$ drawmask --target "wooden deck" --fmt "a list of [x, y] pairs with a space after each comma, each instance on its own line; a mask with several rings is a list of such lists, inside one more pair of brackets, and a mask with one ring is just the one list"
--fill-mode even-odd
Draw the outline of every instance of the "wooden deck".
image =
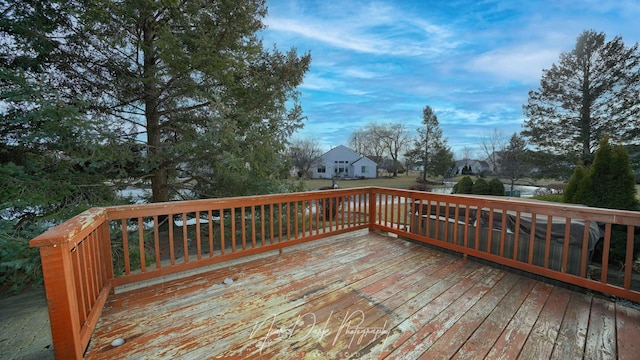
[[[418, 244], [374, 233], [358, 232], [299, 245], [249, 261], [238, 262], [199, 274], [109, 296], [86, 353], [87, 359], [142, 358], [190, 359], [229, 358], [299, 359], [380, 358], [424, 359], [441, 358], [522, 358], [591, 359], [604, 358], [637, 359], [640, 352], [640, 311], [608, 300], [602, 297], [575, 292], [428, 248]], [[111, 342], [118, 338], [126, 339], [124, 345], [112, 347]], [[234, 280], [231, 285], [222, 283], [228, 277]]]

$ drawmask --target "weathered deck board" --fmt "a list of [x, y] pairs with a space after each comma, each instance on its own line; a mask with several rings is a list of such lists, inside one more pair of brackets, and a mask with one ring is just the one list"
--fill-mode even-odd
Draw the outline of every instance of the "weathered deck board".
[[584, 354], [584, 347], [586, 340], [588, 326], [591, 306], [591, 297], [581, 293], [573, 292], [570, 297], [569, 303], [561, 326], [558, 335], [551, 358], [560, 360], [582, 358]]
[[617, 338], [618, 359], [627, 360], [637, 359], [640, 353], [640, 323], [638, 322], [637, 313], [633, 310], [625, 306], [616, 306], [616, 316]]
[[522, 349], [520, 358], [533, 360], [540, 359], [546, 359], [550, 357], [553, 351], [567, 306], [572, 293], [565, 289], [558, 287], [554, 287], [537, 319], [527, 340]]
[[[500, 302], [487, 318], [480, 325], [472, 335], [457, 352], [453, 357], [460, 359], [475, 359], [484, 358], [494, 346], [499, 336], [507, 326], [524, 301], [535, 284], [534, 280], [524, 278], [520, 278], [518, 282]], [[488, 337], [487, 334], [498, 334], [494, 337]]]
[[[467, 358], [606, 358], [617, 355], [631, 359], [638, 351], [637, 339], [640, 332], [640, 311], [543, 283], [437, 251], [414, 243], [370, 233], [362, 236], [343, 236], [285, 249], [283, 253], [222, 267], [203, 273], [110, 296], [86, 354], [88, 359], [139, 358], [280, 358], [284, 359], [311, 358]], [[111, 341], [120, 337], [127, 341], [117, 349], [110, 346]], [[224, 285], [223, 280], [228, 277], [235, 279], [232, 285]]]
[[607, 359], [616, 358], [617, 351], [616, 347], [615, 334], [616, 330], [615, 325], [615, 304], [609, 301], [597, 298], [593, 298], [592, 303], [586, 342], [585, 352], [584, 356], [588, 359]]
[[487, 292], [483, 298], [476, 302], [472, 308], [468, 311], [445, 332], [421, 357], [427, 359], [447, 359], [453, 357], [491, 313], [505, 297], [514, 286], [519, 278], [513, 274], [506, 274], [491, 290]]

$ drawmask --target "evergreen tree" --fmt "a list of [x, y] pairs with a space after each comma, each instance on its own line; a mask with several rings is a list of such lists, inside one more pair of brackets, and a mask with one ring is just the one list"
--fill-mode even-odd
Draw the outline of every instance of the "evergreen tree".
[[604, 137], [600, 143], [598, 150], [596, 152], [594, 161], [589, 171], [588, 175], [581, 180], [575, 195], [575, 199], [586, 205], [591, 206], [604, 208], [630, 210], [638, 210], [638, 203], [636, 199], [635, 178], [631, 170], [629, 156], [625, 149], [621, 147], [614, 148], [610, 145], [608, 137]]
[[579, 161], [575, 169], [572, 177], [568, 183], [566, 188], [563, 194], [563, 202], [568, 203], [579, 203], [575, 197], [578, 187], [584, 177], [585, 178], [587, 175], [587, 173], [583, 166], [582, 161]]
[[527, 163], [527, 159], [525, 146], [525, 142], [521, 137], [514, 133], [510, 139], [509, 143], [501, 155], [499, 168], [501, 173], [510, 180], [510, 190], [513, 195], [515, 182], [528, 173], [529, 167]]
[[455, 162], [453, 153], [449, 147], [445, 144], [441, 144], [435, 148], [435, 153], [430, 166], [432, 174], [445, 177], [450, 173], [455, 166]]
[[[614, 149], [609, 143], [609, 138], [605, 136], [601, 141], [598, 149], [595, 154], [594, 162], [586, 173], [578, 166], [567, 188], [568, 194], [564, 194], [567, 202], [576, 203], [603, 208], [629, 210], [640, 210], [636, 197], [635, 178], [631, 170], [630, 160], [627, 152], [623, 147], [619, 146]], [[610, 259], [611, 263], [623, 263], [626, 251], [626, 226], [613, 226], [612, 230]], [[633, 258], [640, 252], [640, 238], [636, 235]]]
[[527, 118], [523, 134], [529, 141], [542, 149], [558, 153], [575, 154], [588, 161], [599, 140], [606, 134], [610, 134], [618, 143], [636, 142], [640, 127], [640, 119], [637, 115], [640, 110], [640, 54], [637, 43], [630, 47], [626, 47], [621, 38], [617, 37], [610, 41], [605, 41], [605, 34], [592, 31], [585, 31], [578, 38], [574, 49], [570, 52], [561, 54], [559, 63], [544, 71], [539, 90], [529, 92], [528, 103], [523, 107]]
[[[572, 203], [580, 203], [590, 206], [613, 209], [638, 210], [638, 202], [636, 198], [635, 177], [631, 171], [630, 160], [627, 151], [622, 147], [613, 148], [609, 142], [609, 138], [604, 136], [596, 153], [594, 161], [587, 174], [582, 174], [578, 167], [566, 190], [570, 193], [564, 197]], [[574, 192], [573, 188], [576, 183], [578, 184]]]
[[610, 192], [611, 196], [610, 206], [616, 209], [620, 209], [640, 211], [640, 204], [637, 199], [636, 194], [636, 186], [635, 176], [631, 169], [631, 163], [629, 155], [626, 149], [618, 145], [614, 150], [613, 157], [613, 167], [617, 172], [618, 176], [612, 180]]
[[4, 219], [14, 219], [16, 230], [42, 218], [54, 221], [68, 218], [89, 207], [113, 201], [113, 193], [104, 183], [107, 174], [115, 162], [112, 156], [113, 152], [107, 149], [109, 139], [96, 130], [96, 123], [84, 114], [84, 104], [80, 99], [67, 97], [58, 87], [50, 72], [64, 56], [59, 49], [61, 45], [58, 35], [68, 30], [69, 10], [59, 2], [2, 2], [4, 17], [0, 21], [0, 30], [5, 40], [0, 43], [0, 99], [2, 103], [0, 127], [0, 216]]
[[[297, 100], [296, 90], [309, 66], [310, 55], [298, 56], [293, 48], [284, 54], [276, 49], [266, 51], [257, 33], [265, 27], [261, 20], [266, 14], [265, 0], [253, 0], [213, 2], [196, 0], [181, 2], [89, 0], [68, 2], [66, 6], [75, 10], [70, 23], [72, 30], [64, 33], [64, 41], [59, 47], [66, 59], [56, 64], [60, 77], [58, 83], [68, 97], [80, 98], [87, 106], [87, 112], [94, 118], [103, 120], [97, 129], [104, 132], [117, 128], [117, 140], [122, 144], [141, 144], [142, 151], [130, 151], [142, 163], [143, 179], [151, 182], [152, 201], [167, 201], [183, 194], [186, 187], [198, 197], [241, 195], [277, 191], [281, 169], [287, 165], [283, 157], [288, 137], [302, 125], [302, 112]], [[178, 173], [192, 181], [175, 181]]]
[[[24, 1], [0, 0], [0, 103], [0, 249], [27, 248], [27, 241], [47, 219], [46, 225], [68, 218], [89, 207], [117, 203], [111, 184], [125, 185], [132, 177], [151, 182], [153, 201], [165, 201], [190, 192], [199, 197], [238, 195], [282, 191], [280, 179], [289, 165], [283, 155], [288, 138], [302, 123], [303, 118], [296, 89], [310, 63], [310, 55], [297, 56], [295, 48], [283, 53], [276, 49], [266, 50], [256, 34], [265, 27], [261, 20], [266, 14], [265, 0], [221, 1], [79, 0]], [[175, 181], [178, 174], [189, 176], [191, 181]]]
[[443, 174], [453, 166], [453, 154], [447, 144], [447, 139], [443, 137], [442, 129], [439, 126], [439, 122], [436, 115], [430, 106], [424, 106], [423, 113], [422, 127], [418, 129], [419, 137], [416, 141], [414, 153], [418, 154], [419, 161], [422, 165], [422, 181], [425, 182], [428, 174], [435, 175]]
[[37, 248], [29, 248], [28, 241], [51, 226], [77, 214], [89, 207], [116, 203], [112, 189], [104, 182], [117, 165], [113, 151], [108, 149], [109, 139], [96, 130], [95, 123], [84, 113], [85, 105], [80, 99], [68, 96], [58, 87], [57, 78], [51, 76], [57, 69], [55, 64], [65, 58], [60, 51], [61, 42], [60, 35], [68, 31], [71, 11], [64, 3], [53, 1], [0, 1], [0, 38], [0, 152], [0, 287], [19, 292], [27, 285], [41, 280], [39, 252]]

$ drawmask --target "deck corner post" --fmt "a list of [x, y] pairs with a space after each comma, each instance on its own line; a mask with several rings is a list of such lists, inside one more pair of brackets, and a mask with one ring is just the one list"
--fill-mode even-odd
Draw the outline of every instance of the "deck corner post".
[[114, 279], [114, 274], [112, 252], [111, 236], [109, 224], [108, 219], [101, 224], [102, 231], [100, 235], [102, 241], [99, 242], [102, 247], [100, 253], [104, 258], [104, 267], [103, 271], [105, 272], [106, 278], [108, 280]]
[[369, 212], [369, 231], [374, 231], [374, 226], [376, 222], [376, 197], [377, 193], [375, 192], [373, 188], [369, 188], [368, 192]]
[[48, 307], [54, 351], [56, 359], [83, 359], [83, 349], [81, 341], [76, 291], [68, 243], [49, 246], [44, 246], [40, 248], [42, 267], [45, 285], [45, 290]]

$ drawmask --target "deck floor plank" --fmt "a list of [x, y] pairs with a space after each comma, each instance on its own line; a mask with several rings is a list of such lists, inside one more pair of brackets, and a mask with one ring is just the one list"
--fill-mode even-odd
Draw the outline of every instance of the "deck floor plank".
[[617, 341], [618, 359], [627, 360], [637, 359], [640, 353], [640, 322], [637, 321], [640, 317], [640, 310], [631, 308], [626, 306], [616, 306], [616, 317]]
[[537, 320], [520, 354], [519, 359], [529, 359], [533, 360], [542, 359], [546, 359], [550, 357], [556, 344], [559, 331], [570, 299], [571, 293], [569, 290], [558, 287], [554, 287]]
[[569, 302], [551, 357], [558, 360], [583, 358], [591, 307], [591, 296], [575, 292], [571, 292]]
[[505, 274], [505, 272], [497, 269], [493, 269], [494, 271], [484, 276], [470, 288], [452, 302], [434, 318], [422, 327], [407, 341], [393, 351], [391, 355], [395, 357], [406, 356], [409, 358], [421, 358], [426, 351], [438, 340], [472, 307], [487, 293], [496, 285]]
[[[621, 358], [632, 358], [637, 355], [640, 331], [640, 311], [616, 305], [612, 302], [567, 290], [406, 241], [373, 233], [321, 240], [284, 249], [283, 253], [215, 267], [208, 271], [109, 296], [86, 355], [87, 359], [148, 358], [166, 359], [227, 358], [295, 359], [302, 358], [463, 358], [606, 358], [617, 355]], [[114, 348], [109, 343], [120, 336], [126, 340], [124, 345]], [[223, 279], [233, 277], [233, 285], [223, 285]]]
[[615, 304], [604, 299], [594, 297], [591, 304], [591, 309], [584, 356], [588, 359], [611, 359], [616, 358], [617, 354], [615, 335], [616, 331], [615, 326]]
[[[385, 299], [381, 297], [387, 295], [383, 292], [372, 294], [372, 299], [380, 301], [391, 316], [381, 316], [374, 307], [362, 315], [363, 320], [354, 331], [353, 336], [345, 337], [349, 341], [342, 346], [336, 346], [325, 352], [328, 358], [339, 358], [348, 355], [358, 354], [358, 357], [372, 356], [368, 350], [362, 349], [367, 345], [372, 346], [380, 341], [385, 344], [389, 342], [388, 335], [393, 327], [415, 312], [415, 308], [410, 301], [417, 299], [432, 296], [432, 292], [426, 290], [437, 284], [443, 278], [453, 273], [461, 271], [467, 274], [468, 270], [463, 269], [464, 261], [457, 260], [441, 267], [437, 271], [420, 278], [417, 282]], [[366, 330], [366, 332], [356, 332], [359, 330]]]
[[[152, 324], [158, 321], [157, 317], [162, 314], [166, 315], [183, 307], [191, 307], [195, 298], [202, 296], [203, 291], [212, 298], [225, 291], [225, 287], [216, 285], [222, 284], [223, 280], [228, 277], [238, 279], [238, 274], [258, 272], [255, 276], [271, 276], [293, 259], [306, 262], [310, 265], [295, 275], [301, 277], [308, 276], [318, 267], [322, 266], [317, 253], [300, 252], [296, 254], [285, 252], [282, 256], [261, 259], [245, 264], [232, 266], [210, 273], [196, 275], [136, 290], [136, 296], [131, 298], [130, 293], [117, 294], [111, 297], [107, 307], [113, 316], [109, 318], [101, 317], [102, 329], [110, 328], [109, 320], [121, 324], [125, 317], [133, 319], [145, 319], [147, 323]], [[326, 243], [319, 246], [320, 251], [339, 251], [339, 244]], [[364, 246], [364, 243], [360, 245], [356, 242], [353, 246]], [[96, 334], [101, 335], [100, 330], [96, 330]]]
[[[416, 266], [412, 267], [410, 263], [403, 261], [398, 261], [399, 269], [394, 270], [390, 268], [382, 269], [380, 276], [387, 276], [380, 280], [372, 282], [368, 285], [364, 283], [350, 285], [346, 297], [339, 301], [327, 302], [328, 299], [322, 299], [323, 307], [314, 309], [309, 313], [324, 323], [333, 319], [340, 319], [338, 328], [345, 331], [337, 331], [332, 337], [327, 339], [331, 346], [319, 350], [330, 356], [331, 349], [342, 342], [352, 343], [356, 334], [348, 334], [346, 329], [355, 327], [364, 328], [370, 328], [371, 322], [382, 318], [386, 322], [391, 322], [395, 318], [394, 303], [389, 299], [399, 293], [409, 297], [416, 294], [422, 283], [428, 281], [429, 276], [442, 267], [451, 264], [456, 260], [450, 257], [444, 257], [433, 259]], [[312, 330], [308, 327], [301, 326], [296, 328], [297, 333], [289, 339], [296, 342], [296, 346], [302, 348], [313, 349], [318, 339], [307, 335]], [[273, 353], [269, 351], [265, 351], [259, 355], [267, 358]], [[362, 339], [358, 339], [355, 343], [361, 343]], [[350, 309], [345, 313], [343, 309]]]
[[[454, 356], [453, 359], [480, 359], [485, 357], [493, 347], [499, 336], [509, 324], [511, 320], [523, 303], [537, 282], [531, 279], [521, 278], [477, 329]], [[498, 334], [492, 338], [489, 334]]]
[[[250, 278], [244, 279], [250, 283], [242, 285], [244, 281], [237, 281], [229, 287], [222, 285], [221, 281], [214, 281], [209, 289], [195, 293], [192, 299], [176, 299], [179, 304], [191, 302], [191, 306], [185, 306], [163, 314], [168, 318], [159, 319], [156, 317], [144, 318], [146, 323], [132, 322], [132, 326], [139, 332], [142, 327], [145, 334], [139, 338], [134, 333], [126, 334], [121, 333], [113, 334], [110, 338], [118, 336], [136, 341], [129, 346], [142, 345], [146, 347], [168, 348], [166, 356], [169, 356], [183, 347], [198, 346], [202, 333], [207, 333], [214, 319], [217, 327], [233, 332], [242, 323], [252, 321], [263, 312], [265, 317], [270, 307], [288, 303], [295, 305], [304, 304], [310, 295], [324, 291], [343, 288], [344, 284], [321, 275], [320, 270], [312, 265], [320, 264], [322, 268], [339, 273], [344, 272], [346, 268], [355, 266], [354, 276], [366, 277], [377, 270], [371, 266], [374, 258], [392, 264], [397, 257], [405, 253], [415, 257], [410, 247], [399, 247], [382, 243], [368, 243], [368, 253], [362, 254], [355, 248], [342, 254], [346, 256], [332, 258], [340, 264], [333, 264], [329, 260], [309, 262], [310, 266], [302, 266], [308, 259], [301, 257], [295, 261], [281, 262], [266, 266], [253, 273]], [[287, 274], [291, 266], [298, 269], [295, 274]], [[217, 276], [205, 273], [196, 278]], [[173, 281], [188, 283], [193, 278]], [[172, 336], [156, 336], [162, 334], [179, 334]], [[153, 304], [146, 304], [146, 308], [153, 309]], [[251, 312], [246, 312], [246, 306], [250, 306]], [[245, 307], [236, 306], [244, 301]], [[189, 332], [182, 331], [186, 327], [190, 328]], [[284, 275], [273, 277], [273, 273]], [[275, 288], [279, 291], [268, 291]], [[359, 258], [360, 254], [366, 257]]]
[[519, 279], [517, 275], [507, 273], [496, 286], [492, 288], [489, 292], [468, 311], [426, 351], [421, 357], [427, 359], [448, 359], [454, 356], [478, 328], [505, 297], [516, 284]]
[[[371, 266], [367, 274], [358, 269], [352, 269], [333, 272], [332, 282], [342, 285], [333, 291], [325, 288], [322, 294], [313, 293], [314, 297], [307, 297], [305, 305], [292, 307], [288, 306], [275, 308], [265, 315], [262, 320], [273, 319], [278, 321], [273, 325], [277, 329], [287, 328], [283, 324], [295, 324], [299, 317], [303, 317], [302, 321], [306, 320], [305, 324], [298, 324], [295, 330], [295, 335], [305, 334], [310, 331], [309, 327], [317, 329], [322, 322], [327, 320], [323, 317], [331, 317], [332, 313], [336, 307], [340, 309], [354, 305], [353, 301], [345, 298], [351, 296], [354, 290], [360, 287], [364, 287], [385, 280], [387, 272], [394, 273], [402, 270], [402, 265], [394, 261], [388, 261], [375, 266]], [[247, 342], [255, 344], [255, 339], [264, 337], [269, 331], [269, 327], [258, 326], [258, 329], [252, 329], [253, 340], [247, 337]], [[404, 259], [410, 267], [421, 268], [423, 258], [415, 258], [410, 254], [400, 257], [395, 257]], [[237, 351], [246, 355], [252, 351], [247, 348], [247, 343], [238, 343], [229, 353]], [[290, 336], [286, 340], [293, 341], [294, 337]], [[240, 351], [238, 347], [245, 348]], [[254, 322], [254, 328], [258, 322]]]
[[386, 339], [381, 339], [377, 342], [369, 345], [360, 351], [364, 354], [373, 354], [379, 357], [384, 357], [388, 356], [417, 333], [421, 328], [425, 326], [452, 303], [470, 289], [484, 277], [492, 273], [492, 269], [474, 264], [466, 264], [460, 270], [444, 278], [422, 293], [408, 302], [401, 316], [406, 319], [392, 329]]
[[[392, 324], [404, 319], [407, 315], [403, 313], [401, 306], [406, 304], [410, 300], [419, 295], [426, 289], [438, 282], [442, 275], [459, 270], [464, 264], [458, 259], [447, 257], [448, 262], [434, 263], [413, 276], [409, 276], [391, 286], [375, 291], [378, 286], [371, 286], [363, 288], [358, 292], [364, 302], [369, 303], [368, 308], [360, 309], [360, 313], [351, 312], [350, 322], [340, 323], [345, 326], [337, 330], [329, 349], [322, 349], [322, 353], [330, 357], [335, 357], [339, 355], [334, 349], [342, 349], [342, 355], [354, 353], [363, 345], [380, 337], [373, 333], [357, 334], [357, 329], [380, 330], [384, 333], [389, 330]], [[356, 331], [349, 334], [350, 330]]]
[[538, 282], [529, 294], [527, 298], [509, 323], [487, 356], [490, 358], [502, 358], [513, 359], [517, 358], [521, 351], [550, 294], [554, 287], [544, 283]]

